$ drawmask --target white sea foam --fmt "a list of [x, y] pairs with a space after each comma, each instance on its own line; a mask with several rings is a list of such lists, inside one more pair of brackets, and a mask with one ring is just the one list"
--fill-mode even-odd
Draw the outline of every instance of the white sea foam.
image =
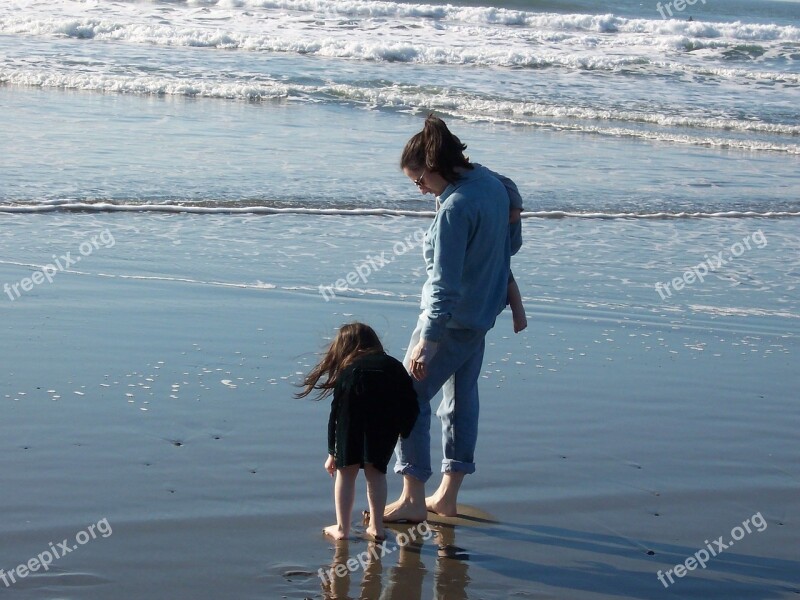
[[[89, 202], [61, 199], [36, 203], [0, 204], [0, 212], [16, 213], [79, 212], [95, 213], [116, 212], [187, 213], [194, 214], [239, 215], [243, 214], [266, 215], [392, 216], [399, 216], [432, 219], [436, 212], [380, 208], [357, 208], [353, 209], [300, 207], [242, 206], [231, 203], [217, 203], [212, 205], [172, 204]], [[709, 212], [697, 211], [621, 212], [548, 210], [522, 212], [522, 218], [557, 219], [577, 218], [582, 219], [648, 219], [663, 220], [667, 219], [738, 218], [777, 218], [800, 217], [800, 211], [721, 211]]]
[[153, 75], [113, 75], [89, 73], [59, 73], [51, 70], [25, 69], [18, 70], [0, 69], [0, 83], [39, 87], [48, 87], [75, 90], [141, 94], [146, 95], [173, 95], [193, 97], [221, 98], [255, 100], [265, 100], [285, 98], [291, 94], [298, 95], [314, 91], [311, 87], [291, 86], [264, 78], [257, 82], [227, 82], [210, 79], [183, 79]]
[[[301, 100], [328, 99], [359, 103], [378, 108], [403, 108], [413, 110], [434, 110], [468, 119], [475, 119], [519, 124], [541, 128], [573, 131], [586, 134], [635, 138], [652, 141], [751, 151], [768, 151], [800, 155], [800, 144], [754, 139], [742, 139], [619, 126], [613, 122], [646, 124], [674, 128], [699, 129], [793, 136], [800, 136], [800, 126], [716, 117], [695, 117], [629, 110], [606, 110], [531, 102], [483, 99], [455, 93], [434, 93], [395, 86], [379, 89], [340, 84], [310, 85], [290, 84], [263, 77], [245, 82], [236, 79], [232, 82], [212, 77], [177, 78], [160, 75], [113, 75], [89, 73], [61, 73], [43, 69], [0, 69], [0, 83], [19, 85], [105, 92], [252, 100]], [[545, 116], [557, 121], [542, 121]], [[586, 121], [594, 121], [602, 124], [594, 125]]]
[[729, 307], [702, 305], [693, 305], [688, 306], [691, 310], [697, 313], [704, 313], [719, 316], [733, 316], [752, 317], [756, 316], [765, 317], [773, 317], [795, 319], [800, 319], [800, 315], [787, 310], [773, 310], [761, 308], [749, 307]]
[[[795, 62], [800, 29], [792, 26], [624, 18], [613, 15], [553, 14], [495, 8], [348, 0], [210, 0], [169, 6], [134, 3], [29, 3], [23, 11], [0, 10], [0, 33], [37, 38], [69, 38], [139, 45], [245, 51], [243, 57], [262, 52], [386, 63], [402, 62], [427, 65], [605, 71], [630, 83], [631, 75], [642, 76], [641, 86], [646, 87], [648, 78], [664, 76], [716, 83], [721, 80], [735, 89], [747, 91], [754, 82], [786, 90], [776, 107], [790, 103], [791, 90], [800, 83], [798, 70], [770, 66]], [[788, 107], [775, 121], [738, 105], [719, 107], [708, 103], [676, 112], [669, 101], [639, 102], [630, 111], [591, 100], [590, 105], [559, 94], [527, 95], [518, 86], [490, 98], [457, 86], [426, 90], [420, 86], [374, 85], [377, 80], [392, 82], [392, 77], [353, 81], [339, 75], [335, 64], [329, 78], [317, 84], [252, 71], [261, 67], [251, 59], [238, 70], [229, 62], [198, 61], [206, 68], [185, 69], [168, 59], [154, 68], [129, 65], [126, 57], [92, 60], [102, 49], [87, 52], [86, 62], [75, 61], [67, 51], [40, 62], [0, 55], [0, 83], [110, 92], [243, 99], [311, 98], [315, 101], [352, 101], [382, 107], [417, 110], [442, 110], [462, 117], [528, 123], [537, 118], [632, 122], [652, 125], [797, 136], [800, 130]], [[585, 132], [721, 147], [798, 153], [795, 145], [762, 140], [747, 141], [676, 135], [672, 132], [646, 133], [602, 126]], [[730, 65], [723, 54], [730, 49], [753, 58]]]
[[[228, 4], [212, 5], [213, 15], [183, 10], [157, 16], [107, 5], [99, 16], [86, 17], [86, 10], [66, 10], [65, 4], [24, 14], [0, 14], [0, 33], [42, 36], [57, 36], [173, 47], [177, 46], [285, 52], [365, 60], [372, 60], [539, 68], [553, 66], [588, 69], [611, 69], [640, 64], [655, 64], [664, 52], [738, 48], [744, 43], [759, 44], [762, 50], [800, 42], [800, 27], [735, 23], [705, 23], [621, 18], [613, 15], [556, 15], [492, 8], [441, 6], [371, 2], [254, 2], [232, 7]], [[273, 12], [243, 12], [240, 6], [267, 9]], [[357, 21], [341, 20], [353, 16]], [[794, 56], [790, 47], [787, 56]]]
[[464, 7], [452, 5], [441, 5], [349, 0], [225, 0], [211, 1], [197, 0], [189, 4], [223, 8], [276, 9], [323, 16], [338, 15], [348, 17], [396, 19], [401, 18], [445, 20], [466, 23], [524, 27], [541, 30], [594, 32], [599, 33], [631, 33], [663, 35], [682, 35], [698, 38], [727, 38], [748, 41], [771, 40], [800, 41], [800, 27], [769, 24], [723, 23], [695, 21], [652, 19], [631, 19], [608, 14], [601, 15], [540, 13], [493, 7]]

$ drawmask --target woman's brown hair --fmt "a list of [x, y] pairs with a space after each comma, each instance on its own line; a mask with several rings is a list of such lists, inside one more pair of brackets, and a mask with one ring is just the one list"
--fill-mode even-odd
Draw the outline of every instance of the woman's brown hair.
[[400, 167], [416, 170], [426, 170], [439, 173], [444, 179], [451, 183], [455, 183], [459, 177], [457, 169], [473, 169], [472, 165], [463, 153], [467, 146], [460, 141], [458, 137], [452, 134], [442, 119], [430, 114], [426, 119], [423, 130], [412, 137], [407, 143], [402, 153]]
[[[317, 399], [321, 399], [331, 392], [343, 370], [357, 359], [363, 356], [383, 352], [383, 347], [378, 336], [372, 328], [365, 324], [358, 322], [341, 325], [337, 335], [331, 343], [320, 362], [308, 373], [301, 384], [304, 389], [294, 395], [297, 399], [307, 396], [314, 390], [320, 390]], [[324, 376], [324, 381], [319, 383]]]

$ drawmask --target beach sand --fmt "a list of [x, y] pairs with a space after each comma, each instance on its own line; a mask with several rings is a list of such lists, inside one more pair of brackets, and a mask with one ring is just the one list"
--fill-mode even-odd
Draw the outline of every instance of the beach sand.
[[[394, 356], [402, 357], [414, 321], [423, 273], [419, 249], [397, 254], [393, 245], [427, 224], [426, 219], [370, 217], [127, 215], [3, 215], [0, 283], [19, 281], [56, 254], [78, 251], [83, 240], [108, 230], [116, 242], [82, 257], [81, 263], [15, 299], [0, 297], [2, 452], [0, 567], [8, 572], [65, 539], [76, 549], [0, 591], [9, 598], [440, 598], [792, 598], [800, 594], [798, 507], [798, 377], [797, 236], [790, 221], [757, 220], [769, 244], [738, 257], [730, 269], [663, 302], [652, 285], [679, 275], [707, 252], [697, 239], [713, 239], [720, 250], [751, 232], [753, 221], [672, 221], [526, 220], [526, 245], [512, 264], [528, 307], [529, 329], [514, 336], [508, 311], [487, 338], [477, 473], [467, 479], [462, 494], [464, 518], [431, 520], [434, 537], [399, 548], [391, 535], [387, 554], [324, 587], [318, 573], [370, 549], [360, 538], [337, 546], [320, 533], [333, 519], [332, 482], [324, 471], [328, 401], [292, 400], [294, 386], [338, 324], [357, 319], [373, 324]], [[674, 568], [721, 536], [728, 543], [747, 519], [752, 531], [666, 588], [656, 574]], [[383, 250], [393, 262], [329, 301], [318, 292]], [[106, 519], [110, 532], [76, 545], [78, 534]], [[440, 458], [438, 422], [433, 421], [434, 463]], [[400, 478], [389, 474], [390, 498], [399, 492]], [[355, 508], [367, 507], [361, 479]]]

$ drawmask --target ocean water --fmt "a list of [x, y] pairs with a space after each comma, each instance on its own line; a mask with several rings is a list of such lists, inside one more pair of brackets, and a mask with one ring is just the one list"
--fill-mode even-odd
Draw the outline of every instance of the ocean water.
[[522, 186], [528, 211], [635, 215], [728, 212], [798, 214], [800, 140], [800, 2], [701, 0], [663, 19], [664, 3], [612, 2], [415, 3], [316, 0], [76, 1], [17, 0], [0, 5], [0, 206], [17, 210], [109, 209], [107, 205], [178, 205], [195, 209], [340, 208], [430, 210], [398, 172], [397, 160], [404, 141], [421, 126], [420, 117], [432, 111], [444, 116], [468, 145], [471, 157], [513, 177]]

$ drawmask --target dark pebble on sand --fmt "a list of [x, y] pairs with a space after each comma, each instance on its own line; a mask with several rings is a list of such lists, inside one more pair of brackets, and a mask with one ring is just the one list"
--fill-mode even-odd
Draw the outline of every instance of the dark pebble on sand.
[[310, 577], [315, 574], [309, 571], [299, 570], [290, 570], [283, 573], [283, 576], [286, 577], [299, 576]]

